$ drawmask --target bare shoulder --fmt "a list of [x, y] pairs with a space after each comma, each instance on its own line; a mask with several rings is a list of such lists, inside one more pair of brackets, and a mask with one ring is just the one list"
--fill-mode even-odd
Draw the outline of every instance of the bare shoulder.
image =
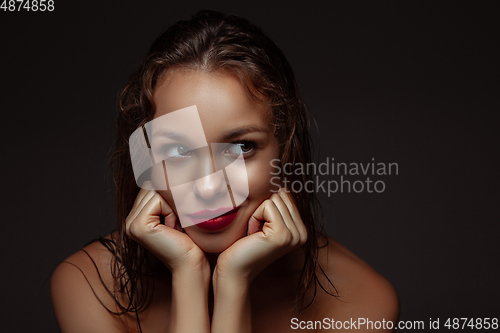
[[53, 306], [61, 332], [120, 332], [124, 331], [123, 323], [118, 316], [111, 314], [118, 310], [116, 303], [106, 288], [113, 290], [113, 280], [110, 267], [112, 255], [100, 242], [94, 242], [69, 257], [59, 264], [52, 274], [50, 287]]
[[[392, 321], [395, 325], [399, 315], [399, 300], [396, 292], [392, 285], [382, 276], [366, 263], [345, 247], [332, 238], [328, 238], [328, 245], [321, 249], [319, 255], [319, 262], [328, 279], [320, 273], [318, 277], [321, 283], [326, 289], [337, 293], [338, 297], [332, 297], [324, 292], [320, 294], [319, 300], [320, 311], [324, 318], [335, 318], [339, 320], [348, 320], [362, 318], [373, 321]], [[336, 288], [334, 290], [329, 283], [328, 278]]]
[[[111, 273], [111, 262], [113, 258], [112, 253], [99, 242], [97, 241], [86, 246], [82, 249], [73, 254], [60, 263], [52, 274], [51, 283], [51, 288], [56, 288], [60, 285], [55, 282], [61, 282], [65, 281], [69, 278], [81, 277], [86, 281], [86, 284], [93, 288], [95, 292], [100, 292], [101, 286], [105, 290], [104, 285], [112, 285], [113, 281]], [[82, 280], [81, 278], [77, 280]]]

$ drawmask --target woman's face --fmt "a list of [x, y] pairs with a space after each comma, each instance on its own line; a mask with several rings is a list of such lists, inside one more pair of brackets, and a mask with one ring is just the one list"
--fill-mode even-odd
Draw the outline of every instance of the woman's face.
[[[278, 144], [274, 134], [269, 107], [252, 99], [238, 78], [230, 73], [221, 71], [209, 73], [204, 71], [178, 69], [168, 74], [160, 81], [155, 91], [154, 100], [156, 109], [152, 123], [158, 118], [173, 113], [161, 119], [176, 119], [179, 125], [174, 129], [158, 131], [162, 121], [157, 119], [155, 132], [165, 134], [152, 137], [152, 154], [163, 154], [164, 161], [153, 168], [153, 185], [175, 211], [187, 233], [202, 250], [212, 253], [220, 253], [246, 234], [249, 219], [258, 206], [270, 196], [274, 187], [271, 181], [273, 169], [271, 161], [278, 158]], [[159, 179], [164, 179], [162, 172], [168, 174], [168, 190], [159, 184]], [[165, 127], [172, 126], [173, 121], [165, 121]]]

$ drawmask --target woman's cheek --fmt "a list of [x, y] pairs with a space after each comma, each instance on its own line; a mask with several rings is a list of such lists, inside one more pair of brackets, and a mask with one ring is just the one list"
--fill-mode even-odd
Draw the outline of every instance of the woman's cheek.
[[[168, 187], [168, 182], [166, 181], [165, 174], [162, 163], [158, 163], [151, 168], [151, 179], [153, 187], [166, 201], [169, 206], [173, 209], [174, 213], [178, 216], [178, 211], [173, 197], [172, 192]], [[182, 193], [181, 197], [177, 198], [177, 200], [182, 200], [188, 194]]]
[[177, 208], [176, 208], [172, 194], [173, 193], [169, 190], [157, 190], [158, 193], [165, 199], [167, 203], [172, 209], [177, 216], [178, 216]]
[[265, 200], [270, 197], [273, 193], [279, 189], [276, 185], [279, 184], [279, 177], [270, 173], [274, 170], [269, 163], [262, 163], [260, 164], [247, 166], [247, 170], [249, 187], [249, 199], [261, 202]]

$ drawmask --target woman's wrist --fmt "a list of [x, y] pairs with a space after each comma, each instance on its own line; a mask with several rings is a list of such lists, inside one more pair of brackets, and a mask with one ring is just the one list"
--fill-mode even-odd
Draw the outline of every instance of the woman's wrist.
[[165, 259], [160, 259], [163, 263], [171, 272], [172, 276], [177, 275], [190, 275], [188, 274], [202, 275], [206, 278], [210, 279], [210, 266], [208, 261], [202, 251], [199, 251], [199, 253], [189, 253], [184, 256], [188, 258], [174, 262], [170, 262]]
[[[210, 322], [208, 312], [208, 297], [210, 281], [210, 268], [208, 264], [197, 267], [184, 266], [172, 271], [172, 302], [168, 332], [195, 332], [206, 333], [210, 332]], [[196, 314], [196, 320], [193, 320], [193, 314]]]
[[179, 282], [181, 283], [189, 281], [200, 283], [207, 286], [207, 289], [210, 282], [211, 273], [210, 268], [208, 261], [204, 262], [200, 262], [192, 265], [187, 264], [176, 267], [170, 268], [172, 276], [172, 283]]
[[237, 274], [221, 271], [216, 267], [213, 274], [212, 282], [215, 296], [218, 294], [228, 294], [237, 297], [245, 297], [248, 293], [249, 287], [250, 289], [251, 279], [247, 275], [241, 274]]
[[211, 332], [218, 333], [238, 332], [243, 333], [251, 332], [251, 315], [250, 296], [249, 292], [250, 282], [247, 278], [242, 278], [238, 279], [235, 275], [219, 275], [216, 270], [213, 277], [214, 299], [214, 312], [212, 322], [212, 328]]

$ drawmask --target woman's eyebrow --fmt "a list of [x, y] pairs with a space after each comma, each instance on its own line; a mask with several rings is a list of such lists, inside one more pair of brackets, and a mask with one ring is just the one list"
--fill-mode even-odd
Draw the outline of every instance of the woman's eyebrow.
[[181, 132], [170, 129], [162, 128], [160, 128], [160, 129], [152, 131], [152, 136], [155, 137], [164, 137], [172, 139], [181, 141], [187, 139], [186, 135]]
[[268, 130], [259, 127], [249, 126], [250, 127], [245, 127], [236, 129], [226, 133], [222, 135], [221, 140], [221, 142], [228, 142], [236, 138], [245, 134], [256, 132], [259, 132], [267, 134]]
[[172, 140], [176, 142], [181, 142], [185, 144], [192, 145], [198, 145], [202, 144], [206, 145], [206, 139], [202, 133], [186, 133], [182, 133], [181, 131], [177, 131], [169, 128], [165, 128], [161, 129], [157, 129], [152, 131], [151, 135], [148, 139], [150, 143], [154, 142], [156, 140], [160, 140], [163, 138], [167, 138]]

